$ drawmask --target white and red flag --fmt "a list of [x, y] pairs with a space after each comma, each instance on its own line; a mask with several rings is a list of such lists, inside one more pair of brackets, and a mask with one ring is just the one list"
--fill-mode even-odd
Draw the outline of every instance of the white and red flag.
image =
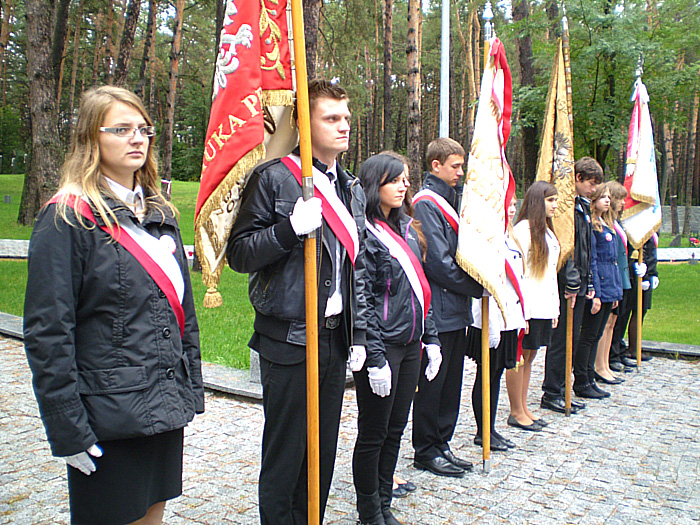
[[234, 1], [226, 0], [225, 17], [216, 64], [211, 112], [206, 136], [200, 185], [195, 212], [195, 248], [202, 267], [202, 278], [208, 289], [203, 304], [209, 307], [221, 306], [222, 300], [217, 290], [219, 279], [224, 266], [227, 240], [236, 217], [246, 176], [256, 164], [266, 159], [284, 156], [296, 145], [297, 137], [291, 116], [293, 101], [293, 81], [287, 7], [287, 0]]
[[489, 291], [496, 301], [501, 312], [505, 311], [502, 300], [507, 278], [505, 263], [505, 233], [507, 225], [507, 207], [515, 193], [515, 182], [505, 155], [505, 147], [510, 134], [512, 106], [512, 89], [511, 74], [506, 58], [504, 46], [500, 40], [493, 38], [490, 42], [489, 58], [483, 74], [473, 138], [469, 154], [466, 179], [461, 204], [457, 253], [457, 263]]
[[639, 78], [635, 84], [632, 99], [634, 106], [629, 131], [626, 171], [624, 185], [628, 192], [621, 221], [627, 235], [629, 243], [636, 249], [641, 248], [646, 241], [657, 231], [661, 224], [662, 214], [659, 195], [655, 153], [652, 124], [648, 106], [649, 97], [645, 86]]

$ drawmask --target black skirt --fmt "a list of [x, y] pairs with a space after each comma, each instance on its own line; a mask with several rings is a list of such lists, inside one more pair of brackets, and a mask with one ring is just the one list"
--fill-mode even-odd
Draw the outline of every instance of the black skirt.
[[102, 457], [92, 458], [98, 469], [88, 477], [76, 469], [68, 466], [68, 477], [71, 517], [71, 524], [88, 524], [121, 525], [141, 519], [153, 504], [177, 497], [182, 493], [183, 428], [148, 437], [98, 442], [103, 452]]
[[551, 319], [531, 319], [528, 321], [529, 327], [528, 334], [525, 335], [522, 342], [522, 348], [528, 350], [537, 350], [541, 347], [550, 347], [553, 331]]
[[[511, 330], [501, 333], [500, 343], [496, 349], [490, 349], [490, 367], [494, 368], [509, 369], [515, 368], [517, 363], [517, 348], [518, 330]], [[473, 327], [469, 327], [467, 331], [466, 349], [466, 356], [473, 360], [478, 364], [481, 364], [481, 343], [482, 333], [481, 329]]]

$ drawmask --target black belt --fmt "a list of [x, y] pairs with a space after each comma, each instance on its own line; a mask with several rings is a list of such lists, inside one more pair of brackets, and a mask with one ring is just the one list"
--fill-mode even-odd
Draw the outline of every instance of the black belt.
[[322, 328], [332, 330], [337, 328], [340, 324], [341, 318], [341, 314], [336, 314], [336, 315], [325, 317], [322, 324]]

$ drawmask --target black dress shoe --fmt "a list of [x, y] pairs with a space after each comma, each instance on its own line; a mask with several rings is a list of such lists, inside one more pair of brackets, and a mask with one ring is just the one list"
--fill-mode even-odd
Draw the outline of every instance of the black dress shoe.
[[580, 397], [591, 399], [601, 399], [608, 396], [601, 393], [590, 384], [589, 384], [574, 389], [576, 395]]
[[607, 379], [596, 372], [594, 374], [595, 380], [605, 384], [614, 385], [616, 385], [620, 384], [625, 381], [624, 380], [620, 378]]
[[611, 394], [608, 392], [602, 389], [594, 382], [592, 382], [591, 385], [593, 388], [594, 389], [605, 398], [610, 397]]
[[507, 422], [508, 425], [513, 427], [522, 429], [524, 430], [537, 432], [542, 430], [543, 427], [538, 424], [534, 422], [528, 425], [519, 423], [513, 415], [509, 415]]
[[609, 366], [610, 369], [615, 372], [622, 372], [624, 368], [624, 365], [619, 361], [610, 361]]
[[416, 490], [417, 486], [413, 483], [409, 481], [407, 481], [404, 483], [397, 484], [407, 492], [412, 492]]
[[448, 460], [441, 456], [438, 456], [434, 458], [426, 461], [414, 459], [414, 467], [420, 470], [426, 470], [440, 476], [453, 477], [460, 477], [464, 476], [465, 470], [452, 464]]
[[621, 356], [620, 360], [621, 362], [625, 367], [636, 368], [637, 366], [636, 357], [633, 361], [633, 359], [626, 356]]
[[[551, 410], [555, 412], [562, 413], [566, 413], [565, 406], [565, 402], [564, 398], [560, 397], [549, 397], [545, 395], [542, 398], [540, 404], [541, 408]], [[572, 415], [580, 409], [575, 406], [572, 399], [571, 410]]]
[[408, 492], [405, 488], [400, 485], [397, 488], [392, 490], [392, 498], [395, 499], [399, 499], [404, 498], [408, 496]]
[[452, 464], [458, 467], [463, 469], [468, 472], [473, 470], [473, 465], [470, 461], [462, 459], [456, 457], [452, 451], [448, 447], [448, 449], [440, 451], [443, 457]]
[[496, 437], [502, 444], [506, 445], [506, 447], [510, 449], [512, 448], [516, 448], [516, 444], [512, 441], [505, 437], [496, 431], [494, 429], [491, 435]]
[[542, 429], [548, 426], [549, 424], [549, 422], [548, 422], [542, 418], [535, 420], [533, 420], [533, 424], [537, 425]]
[[578, 410], [582, 410], [586, 408], [586, 404], [583, 402], [572, 399], [571, 401], [571, 405], [573, 409], [574, 407]]
[[[491, 434], [490, 445], [490, 451], [507, 451], [508, 447], [505, 443], [501, 442], [495, 435]], [[483, 446], [483, 440], [481, 435], [476, 435], [474, 439], [474, 444], [478, 446]]]

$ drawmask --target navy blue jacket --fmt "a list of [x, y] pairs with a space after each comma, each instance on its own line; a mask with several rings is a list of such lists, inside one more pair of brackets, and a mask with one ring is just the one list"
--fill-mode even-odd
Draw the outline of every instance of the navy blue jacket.
[[592, 266], [593, 282], [597, 298], [606, 303], [622, 300], [623, 291], [621, 274], [618, 268], [618, 244], [616, 232], [603, 223], [601, 232], [594, 227], [592, 229], [593, 234], [591, 238], [592, 244], [591, 251], [592, 259], [595, 259], [596, 264]]
[[[425, 272], [431, 287], [433, 316], [438, 332], [459, 331], [472, 323], [470, 297], [481, 297], [484, 289], [456, 263], [456, 255], [458, 236], [437, 206], [432, 202], [424, 200], [415, 204], [415, 218], [419, 220], [427, 242], [427, 250], [425, 266]], [[423, 189], [430, 189], [444, 198], [457, 210], [457, 192], [445, 182], [432, 174], [427, 174], [424, 180]]]

